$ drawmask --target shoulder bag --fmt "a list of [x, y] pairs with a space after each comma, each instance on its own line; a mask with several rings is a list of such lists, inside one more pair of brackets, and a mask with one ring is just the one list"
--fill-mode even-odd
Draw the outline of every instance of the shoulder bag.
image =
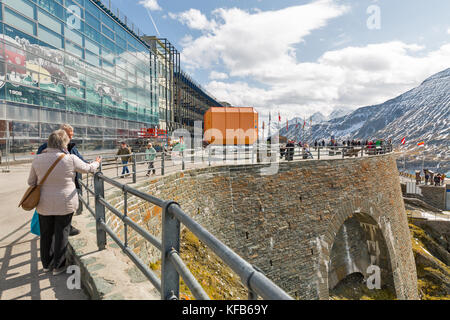
[[46, 174], [38, 185], [32, 186], [29, 187], [22, 198], [22, 199], [19, 204], [19, 207], [21, 207], [26, 211], [30, 211], [36, 208], [40, 200], [40, 193], [41, 187], [46, 180], [49, 175], [53, 170], [59, 162], [59, 161], [63, 159], [66, 154], [62, 154], [53, 164], [48, 170]]

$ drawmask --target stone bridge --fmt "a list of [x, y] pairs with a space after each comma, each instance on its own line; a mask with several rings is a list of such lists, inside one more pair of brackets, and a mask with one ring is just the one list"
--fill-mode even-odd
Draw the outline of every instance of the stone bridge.
[[[229, 165], [199, 169], [176, 173], [133, 186], [163, 199], [178, 201], [183, 209], [213, 234], [248, 261], [262, 270], [268, 277], [294, 297], [301, 299], [329, 299], [329, 290], [349, 274], [359, 272], [367, 279], [369, 266], [376, 265], [381, 269], [381, 285], [390, 287], [399, 299], [418, 299], [416, 271], [407, 219], [403, 202], [395, 156], [391, 154], [364, 158], [333, 160], [281, 162], [277, 173], [270, 175], [260, 174], [269, 165]], [[161, 209], [133, 198], [128, 200], [128, 213], [131, 218], [142, 225], [154, 235], [160, 238], [161, 228]], [[160, 253], [147, 244], [137, 235], [129, 231], [129, 245], [146, 262], [154, 262], [160, 259]], [[118, 208], [124, 206], [121, 192], [111, 192], [106, 198]], [[119, 235], [123, 234], [121, 221], [107, 213], [107, 221]]]

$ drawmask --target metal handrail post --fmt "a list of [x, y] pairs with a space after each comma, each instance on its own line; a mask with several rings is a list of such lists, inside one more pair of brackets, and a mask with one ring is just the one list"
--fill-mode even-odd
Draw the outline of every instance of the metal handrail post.
[[318, 160], [320, 160], [320, 153], [321, 147], [319, 147], [318, 150]]
[[133, 164], [132, 162], [133, 174], [133, 183], [136, 183], [137, 181], [137, 167], [136, 158], [136, 154], [134, 154], [136, 153], [132, 154], [132, 158]]
[[253, 145], [252, 152], [252, 164], [254, 164], [255, 156], [255, 149]]
[[[128, 193], [125, 189], [124, 194], [124, 217], [127, 217], [128, 215]], [[124, 223], [124, 246], [127, 247], [128, 247], [128, 227], [126, 223]]]
[[208, 150], [208, 161], [210, 167], [211, 165], [211, 147], [209, 147]]
[[165, 172], [165, 153], [163, 150], [162, 154], [161, 167], [161, 176], [164, 176]]
[[[87, 196], [87, 205], [90, 206], [90, 195], [88, 191], [86, 192]], [[89, 173], [87, 173], [86, 176], [86, 186], [89, 187]]]
[[176, 203], [171, 201], [166, 201], [163, 207], [162, 218], [162, 254], [161, 277], [161, 300], [168, 300], [179, 299], [179, 275], [174, 265], [170, 261], [170, 253], [174, 250], [179, 253], [180, 247], [180, 222], [172, 214], [168, 212], [169, 207]]
[[181, 151], [182, 163], [182, 171], [186, 170], [185, 169], [185, 164], [184, 151]]
[[96, 225], [97, 245], [100, 251], [105, 249], [107, 241], [106, 238], [106, 232], [101, 226], [101, 222], [105, 220], [105, 207], [100, 203], [99, 198], [104, 198], [104, 181], [98, 176], [102, 172], [97, 172], [94, 177], [94, 186], [96, 198], [95, 201], [95, 207]]
[[248, 296], [248, 300], [258, 300], [258, 295], [254, 292], [250, 290], [249, 289]]

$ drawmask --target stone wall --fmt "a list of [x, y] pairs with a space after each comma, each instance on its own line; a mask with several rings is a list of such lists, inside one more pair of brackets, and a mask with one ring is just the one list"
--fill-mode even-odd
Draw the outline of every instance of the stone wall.
[[[178, 201], [184, 211], [245, 259], [258, 267], [271, 279], [294, 297], [302, 299], [329, 299], [329, 273], [333, 266], [332, 247], [336, 241], [343, 241], [337, 235], [345, 222], [354, 217], [359, 221], [367, 248], [366, 254], [376, 263], [385, 264], [382, 281], [394, 283], [397, 297], [401, 299], [417, 299], [417, 279], [409, 232], [394, 155], [387, 155], [368, 158], [281, 163], [275, 175], [262, 175], [261, 171], [266, 165], [248, 165], [213, 167], [174, 174], [140, 184], [136, 187], [161, 199]], [[155, 236], [160, 237], [161, 209], [130, 200], [128, 204], [130, 217], [145, 227]], [[160, 259], [160, 254], [131, 232], [129, 236], [130, 246], [147, 262], [153, 262]], [[109, 216], [108, 221], [120, 235], [124, 232], [118, 219]], [[108, 194], [108, 199], [121, 208], [121, 193]]]
[[406, 193], [406, 183], [401, 184], [402, 193], [405, 197], [412, 198], [417, 198], [434, 207], [441, 210], [446, 210], [446, 187], [444, 186], [437, 187], [429, 185], [419, 185], [422, 195], [416, 194], [412, 194]]

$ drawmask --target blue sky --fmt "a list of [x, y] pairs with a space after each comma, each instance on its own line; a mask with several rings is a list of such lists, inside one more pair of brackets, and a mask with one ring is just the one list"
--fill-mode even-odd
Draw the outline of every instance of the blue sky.
[[182, 54], [182, 67], [219, 100], [238, 105], [256, 107], [263, 119], [268, 117], [268, 112], [282, 110], [286, 117], [307, 116], [319, 111], [326, 115], [338, 107], [354, 108], [380, 103], [418, 85], [427, 77], [450, 66], [450, 0], [246, 0], [111, 0], [112, 4], [123, 12], [146, 34], [155, 35], [156, 31], [149, 17], [150, 12], [162, 37], [168, 38]]

